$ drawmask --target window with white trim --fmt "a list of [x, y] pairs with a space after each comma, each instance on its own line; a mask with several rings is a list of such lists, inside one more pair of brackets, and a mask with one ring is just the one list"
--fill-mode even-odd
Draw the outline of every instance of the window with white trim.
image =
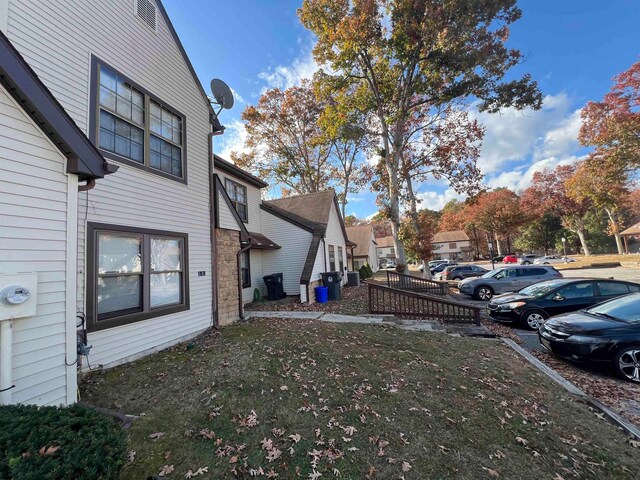
[[225, 180], [225, 189], [238, 214], [243, 222], [248, 222], [247, 194], [247, 187], [227, 178]]
[[333, 272], [334, 271], [336, 271], [335, 250], [335, 249], [334, 245], [330, 245], [328, 246], [329, 258], [329, 270]]

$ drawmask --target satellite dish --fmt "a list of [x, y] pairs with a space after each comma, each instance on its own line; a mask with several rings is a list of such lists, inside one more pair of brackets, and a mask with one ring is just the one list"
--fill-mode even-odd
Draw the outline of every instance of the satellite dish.
[[228, 85], [223, 81], [219, 79], [212, 79], [210, 85], [211, 91], [214, 98], [217, 104], [223, 109], [231, 109], [234, 104], [234, 97], [232, 92]]

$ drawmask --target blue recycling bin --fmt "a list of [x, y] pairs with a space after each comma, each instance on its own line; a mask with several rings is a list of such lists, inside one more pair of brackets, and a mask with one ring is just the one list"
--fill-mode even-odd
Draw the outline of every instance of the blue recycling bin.
[[315, 292], [316, 300], [317, 303], [327, 303], [328, 301], [328, 288], [329, 287], [319, 286], [314, 288]]

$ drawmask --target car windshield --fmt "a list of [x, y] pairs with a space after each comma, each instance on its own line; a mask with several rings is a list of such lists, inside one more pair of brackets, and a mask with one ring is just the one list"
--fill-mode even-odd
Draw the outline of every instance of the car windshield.
[[546, 281], [544, 282], [540, 282], [526, 287], [519, 291], [519, 293], [525, 295], [535, 297], [539, 297], [543, 296], [553, 289], [562, 285], [567, 282], [551, 281]]
[[496, 269], [486, 272], [488, 273], [483, 274], [481, 278], [491, 278], [498, 274], [500, 272], [504, 270], [504, 268], [498, 268], [500, 269]]
[[630, 323], [640, 323], [640, 293], [618, 297], [614, 299], [587, 309], [585, 310], [591, 314], [613, 318], [622, 321]]

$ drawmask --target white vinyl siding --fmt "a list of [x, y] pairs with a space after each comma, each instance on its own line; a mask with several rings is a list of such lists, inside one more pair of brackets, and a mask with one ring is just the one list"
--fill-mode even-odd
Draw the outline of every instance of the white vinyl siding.
[[[217, 207], [218, 212], [218, 216], [219, 228], [223, 229], [239, 231], [240, 227], [233, 214], [231, 210], [224, 198], [222, 193], [218, 192]], [[241, 247], [238, 245], [238, 249]]]
[[[22, 110], [0, 85], [0, 196], [0, 273], [38, 272], [37, 316], [17, 319], [13, 322], [13, 382], [16, 386], [12, 391], [12, 402], [58, 405], [75, 400], [75, 390], [72, 399], [68, 399], [65, 359], [68, 310], [66, 289], [68, 208], [75, 209], [76, 204], [68, 205], [68, 181], [76, 185], [75, 177], [67, 177], [65, 158]], [[70, 232], [76, 231], [71, 225]]]
[[375, 238], [373, 230], [371, 232], [368, 254], [368, 258], [367, 261], [373, 272], [378, 272], [379, 268], [377, 257], [377, 247], [375, 243]]
[[263, 297], [267, 294], [266, 287], [263, 280], [263, 276], [272, 273], [278, 273], [276, 272], [265, 272], [263, 275], [263, 265], [262, 258], [265, 253], [268, 255], [269, 251], [259, 250], [250, 250], [250, 264], [251, 286], [243, 289], [242, 296], [244, 305], [253, 301], [254, 289], [257, 288]]
[[[84, 310], [85, 228], [86, 221], [187, 233], [188, 238], [191, 310], [89, 334], [89, 343], [93, 345], [90, 358], [91, 365], [115, 365], [194, 336], [212, 324], [212, 283], [210, 232], [208, 150], [209, 114], [205, 101], [162, 16], [158, 15], [157, 32], [150, 31], [134, 14], [131, 2], [117, 1], [88, 2], [77, 0], [62, 0], [55, 2], [44, 2], [37, 0], [11, 0], [9, 8], [7, 33], [9, 38], [80, 128], [86, 133], [89, 123], [91, 86], [91, 57], [95, 56], [186, 116], [186, 155], [187, 185], [122, 164], [119, 171], [98, 181], [95, 189], [80, 194], [78, 221], [78, 287], [79, 310]], [[206, 276], [198, 276], [198, 271], [206, 271]], [[54, 219], [59, 215], [52, 214], [47, 218]]]
[[[335, 250], [335, 261], [336, 269], [339, 269], [340, 260], [338, 257], [338, 246], [342, 247], [343, 261], [344, 265], [347, 266], [346, 255], [346, 242], [340, 222], [339, 213], [334, 204], [332, 204], [325, 236], [325, 252], [327, 260], [327, 265], [325, 268], [324, 264], [322, 245], [318, 252], [318, 256], [314, 265], [314, 270], [310, 281], [314, 281], [320, 278], [320, 273], [325, 271], [326, 268], [330, 268], [329, 261], [329, 245], [333, 245]], [[346, 272], [342, 270], [343, 280], [343, 284], [346, 284], [347, 280]]]
[[262, 269], [265, 274], [278, 273], [283, 273], [283, 284], [285, 293], [289, 295], [300, 295], [300, 280], [308, 252], [312, 237], [311, 233], [263, 210], [260, 213], [262, 226], [261, 233], [283, 247], [277, 250], [266, 250], [262, 252]]

